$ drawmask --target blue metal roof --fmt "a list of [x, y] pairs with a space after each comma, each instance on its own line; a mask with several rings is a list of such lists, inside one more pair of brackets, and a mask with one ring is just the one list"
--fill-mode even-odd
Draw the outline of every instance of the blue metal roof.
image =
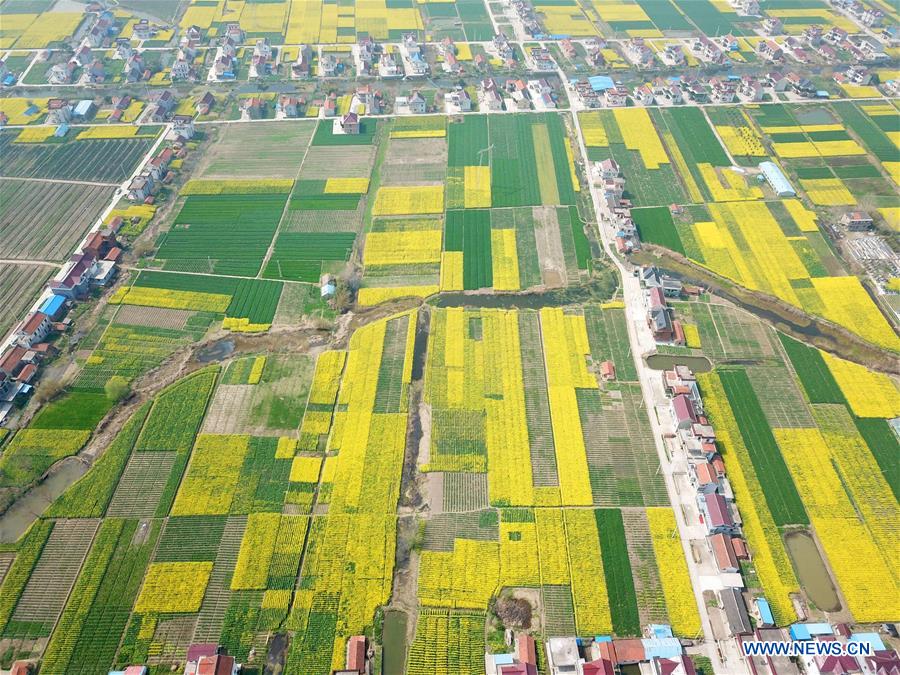
[[669, 659], [676, 658], [682, 654], [682, 647], [679, 640], [675, 638], [662, 638], [658, 639], [641, 639], [647, 660], [651, 660], [656, 657]]
[[852, 642], [865, 643], [869, 643], [873, 651], [881, 651], [886, 649], [881, 637], [876, 632], [863, 632], [861, 633], [853, 633], [849, 639]]
[[514, 665], [514, 655], [511, 653], [505, 653], [503, 654], [497, 654], [493, 655], [493, 660], [496, 665]]
[[69, 129], [68, 124], [60, 124], [54, 133], [54, 137], [61, 138], [65, 136]]
[[612, 642], [612, 637], [608, 635], [599, 635], [594, 638], [595, 642], [601, 643]]
[[602, 75], [598, 75], [587, 78], [594, 91], [601, 91], [615, 87], [615, 83], [611, 77]]
[[793, 640], [810, 640], [813, 636], [826, 635], [833, 635], [833, 630], [829, 623], [799, 623], [791, 626], [789, 632]]
[[42, 304], [39, 310], [53, 318], [55, 318], [65, 303], [65, 298], [62, 296], [54, 294]]
[[774, 625], [775, 621], [768, 601], [764, 598], [755, 598], [756, 605], [760, 615], [763, 624], [769, 624]]
[[671, 626], [666, 624], [649, 624], [648, 629], [654, 638], [672, 638], [673, 634]]

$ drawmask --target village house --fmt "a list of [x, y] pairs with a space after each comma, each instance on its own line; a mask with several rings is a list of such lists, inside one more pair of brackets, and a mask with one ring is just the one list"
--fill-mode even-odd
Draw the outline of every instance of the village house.
[[686, 57], [681, 45], [676, 43], [667, 44], [661, 55], [661, 59], [666, 65], [673, 66], [684, 66], [686, 63]]
[[543, 72], [552, 72], [556, 70], [556, 65], [548, 49], [539, 46], [529, 48], [529, 56], [535, 70]]
[[495, 81], [491, 78], [485, 78], [480, 83], [480, 96], [483, 109], [491, 111], [499, 111], [503, 109], [503, 101]]
[[254, 79], [266, 76], [272, 74], [272, 65], [270, 62], [272, 58], [272, 50], [267, 38], [258, 38], [255, 43], [249, 70], [249, 78]]
[[710, 39], [703, 34], [694, 40], [691, 45], [691, 50], [704, 60], [713, 64], [724, 64], [726, 59], [721, 49]]
[[386, 52], [381, 55], [378, 66], [379, 76], [383, 78], [389, 78], [402, 77], [404, 73], [394, 54]]
[[775, 36], [783, 33], [783, 23], [781, 19], [777, 17], [767, 17], [763, 22], [763, 32], [768, 36]]
[[216, 102], [215, 96], [210, 91], [206, 91], [196, 102], [195, 109], [198, 115], [208, 115], [214, 106]]
[[235, 44], [242, 44], [245, 40], [245, 33], [241, 28], [239, 23], [229, 23], [226, 28], [225, 37], [230, 40]]
[[739, 16], [760, 16], [760, 5], [759, 0], [732, 0], [732, 4], [735, 8]]
[[142, 56], [135, 52], [126, 58], [123, 68], [123, 73], [124, 77], [127, 82], [136, 82], [144, 79], [145, 68]]
[[265, 116], [268, 104], [266, 100], [257, 96], [252, 96], [241, 100], [240, 108], [243, 116], [252, 120], [265, 118]]
[[170, 75], [173, 81], [192, 79], [192, 61], [187, 57], [183, 51], [179, 50], [179, 52], [171, 67], [171, 71]]
[[303, 80], [307, 79], [311, 76], [312, 68], [312, 51], [308, 45], [299, 45], [298, 52], [296, 59], [291, 65], [291, 78], [297, 80]]
[[445, 107], [448, 113], [461, 112], [468, 112], [472, 110], [472, 101], [468, 92], [463, 87], [456, 87], [453, 91], [449, 92], [444, 95]]
[[715, 492], [697, 495], [697, 503], [703, 523], [709, 535], [716, 534], [737, 534], [738, 526], [734, 519], [731, 507], [722, 495]]
[[187, 650], [184, 675], [238, 675], [241, 671], [241, 664], [237, 663], [234, 657], [228, 656], [223, 648], [214, 643], [200, 643], [189, 646]]
[[208, 76], [208, 80], [231, 80], [235, 79], [237, 62], [236, 55], [237, 51], [235, 41], [229, 37], [225, 36], [217, 45], [214, 61]]
[[735, 102], [737, 87], [736, 82], [720, 78], [715, 77], [710, 79], [710, 98], [713, 103], [724, 104]]
[[378, 56], [378, 46], [370, 36], [366, 36], [359, 39], [356, 49], [358, 61], [358, 75], [371, 75]]
[[47, 122], [58, 125], [70, 123], [72, 117], [72, 109], [68, 102], [63, 99], [57, 98], [49, 99], [47, 104], [48, 110]]
[[155, 185], [155, 180], [148, 174], [135, 177], [128, 186], [127, 193], [127, 197], [130, 201], [137, 202], [142, 202], [154, 193]]
[[604, 102], [607, 107], [622, 107], [626, 106], [629, 94], [629, 91], [623, 87], [612, 87], [604, 91]]
[[149, 40], [155, 35], [156, 31], [151, 25], [150, 22], [145, 18], [141, 18], [133, 25], [131, 38], [137, 40]]
[[634, 65], [641, 69], [651, 68], [654, 64], [654, 58], [653, 51], [645, 42], [643, 38], [633, 38], [626, 41], [624, 50], [626, 58]]
[[318, 67], [319, 75], [322, 77], [333, 77], [337, 74], [339, 63], [335, 55], [328, 52], [324, 52], [319, 56]]
[[361, 125], [359, 115], [354, 112], [349, 112], [341, 118], [340, 125], [344, 133], [350, 135], [359, 135]]
[[874, 229], [874, 222], [872, 218], [867, 212], [856, 210], [844, 214], [840, 219], [839, 223], [849, 231], [854, 232], [867, 232]]
[[422, 46], [420, 46], [414, 33], [408, 33], [403, 36], [402, 47], [405, 52], [409, 69], [406, 75], [414, 77], [421, 77], [427, 75], [429, 71], [429, 65], [425, 59]]
[[125, 38], [117, 38], [115, 42], [115, 53], [114, 55], [115, 59], [126, 60], [133, 55], [134, 50], [129, 39]]
[[427, 102], [418, 90], [414, 90], [407, 100], [407, 107], [410, 112], [414, 114], [425, 114], [427, 107]]
[[740, 571], [740, 565], [734, 550], [731, 536], [723, 533], [718, 533], [707, 536], [707, 542], [709, 549], [712, 554], [719, 572], [728, 574], [735, 573]]
[[763, 40], [758, 43], [757, 48], [757, 54], [762, 58], [773, 63], [779, 63], [784, 61], [784, 49], [773, 40]]
[[763, 86], [754, 76], [744, 75], [741, 78], [737, 91], [738, 95], [742, 100], [750, 102], [757, 102], [763, 100], [765, 91]]
[[52, 329], [52, 319], [46, 314], [38, 311], [29, 315], [16, 330], [14, 334], [14, 339], [19, 346], [29, 349], [34, 345], [38, 343], [43, 342]]
[[289, 118], [295, 118], [300, 117], [302, 110], [301, 106], [302, 100], [295, 96], [283, 94], [280, 95], [276, 104], [276, 112], [280, 117]]
[[653, 105], [655, 102], [655, 97], [651, 88], [647, 84], [643, 84], [634, 88], [632, 96], [636, 104], [646, 106]]
[[368, 654], [366, 637], [361, 635], [356, 635], [350, 637], [347, 641], [345, 652], [345, 665], [344, 669], [335, 671], [335, 675], [364, 675], [367, 671], [367, 664]]

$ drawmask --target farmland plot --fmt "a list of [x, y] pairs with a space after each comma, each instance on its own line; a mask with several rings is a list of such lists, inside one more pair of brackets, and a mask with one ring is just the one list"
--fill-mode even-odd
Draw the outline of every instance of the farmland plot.
[[314, 122], [271, 122], [248, 124], [226, 124], [218, 127], [219, 139], [209, 152], [206, 165], [201, 169], [199, 176], [205, 178], [294, 178], [297, 174], [307, 146], [315, 128]]
[[127, 179], [154, 142], [152, 138], [136, 138], [69, 141], [64, 143], [14, 144], [15, 133], [2, 132], [0, 139], [0, 175], [9, 177], [42, 178], [102, 182], [112, 184], [117, 184]]
[[0, 334], [4, 335], [32, 304], [37, 297], [43, 284], [51, 274], [52, 268], [38, 265], [22, 265], [4, 264], [0, 270], [0, 306], [5, 308], [0, 319]]
[[267, 436], [290, 435], [298, 426], [303, 413], [312, 376], [312, 360], [306, 357], [268, 355], [260, 384], [221, 384], [217, 389], [203, 424], [203, 431], [207, 433], [250, 433]]
[[103, 208], [107, 205], [113, 194], [112, 188], [89, 185], [35, 182], [12, 180], [0, 180], [0, 257], [6, 258], [63, 261], [96, 220]]
[[285, 203], [285, 195], [221, 195], [217, 196], [189, 196], [157, 251], [157, 258], [165, 261], [166, 269], [195, 272], [216, 272], [233, 275], [252, 276], [257, 273], [274, 234]]
[[48, 635], [60, 614], [99, 524], [96, 519], [64, 521], [55, 526], [19, 599], [11, 619], [4, 632], [5, 637], [38, 637]]

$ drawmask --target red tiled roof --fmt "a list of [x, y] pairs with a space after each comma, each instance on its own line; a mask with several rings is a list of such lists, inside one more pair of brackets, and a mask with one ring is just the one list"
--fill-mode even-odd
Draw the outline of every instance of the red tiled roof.
[[717, 565], [720, 571], [723, 571], [739, 567], [729, 536], [722, 534], [717, 534], [709, 537]]
[[198, 664], [197, 675], [231, 675], [235, 662], [234, 657], [217, 654], [213, 656], [206, 656], [200, 657]]
[[23, 358], [26, 351], [23, 347], [16, 346], [6, 353], [0, 361], [0, 370], [7, 372], [13, 372]]
[[639, 639], [614, 640], [616, 657], [619, 663], [625, 664], [630, 663], [640, 662], [645, 660], [645, 651], [643, 642]]
[[731, 541], [733, 549], [737, 558], [740, 559], [745, 559], [749, 557], [749, 553], [747, 549], [745, 541], [739, 537], [733, 537]]
[[37, 371], [37, 367], [35, 364], [31, 363], [24, 367], [17, 377], [17, 381], [25, 383], [29, 382], [34, 375]]
[[715, 493], [705, 495], [705, 501], [710, 520], [710, 526], [714, 527], [727, 526], [732, 526], [734, 522], [727, 504], [722, 496]]
[[696, 415], [693, 404], [686, 395], [680, 394], [673, 399], [673, 408], [678, 422], [685, 421], [696, 422]]
[[716, 476], [713, 466], [707, 462], [695, 464], [696, 474], [700, 485], [704, 485], [718, 482], [717, 481]]
[[609, 660], [603, 659], [598, 659], [583, 665], [583, 671], [584, 675], [614, 675], [614, 669], [612, 664]]
[[535, 642], [532, 636], [524, 634], [519, 634], [517, 638], [517, 656], [519, 661], [528, 664], [537, 664]]
[[41, 312], [36, 312], [30, 316], [30, 317], [23, 326], [22, 331], [25, 335], [31, 335], [35, 333], [44, 321], [48, 320], [49, 317], [45, 314]]
[[366, 652], [366, 638], [363, 636], [353, 636], [349, 638], [347, 645], [346, 666], [347, 670], [353, 670], [361, 672], [365, 670]]

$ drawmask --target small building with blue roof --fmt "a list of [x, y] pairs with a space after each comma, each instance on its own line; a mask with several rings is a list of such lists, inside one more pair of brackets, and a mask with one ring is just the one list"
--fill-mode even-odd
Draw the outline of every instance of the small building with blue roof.
[[59, 319], [63, 313], [63, 310], [65, 306], [66, 298], [60, 295], [54, 294], [49, 298], [40, 306], [39, 311], [47, 315], [54, 321]]

